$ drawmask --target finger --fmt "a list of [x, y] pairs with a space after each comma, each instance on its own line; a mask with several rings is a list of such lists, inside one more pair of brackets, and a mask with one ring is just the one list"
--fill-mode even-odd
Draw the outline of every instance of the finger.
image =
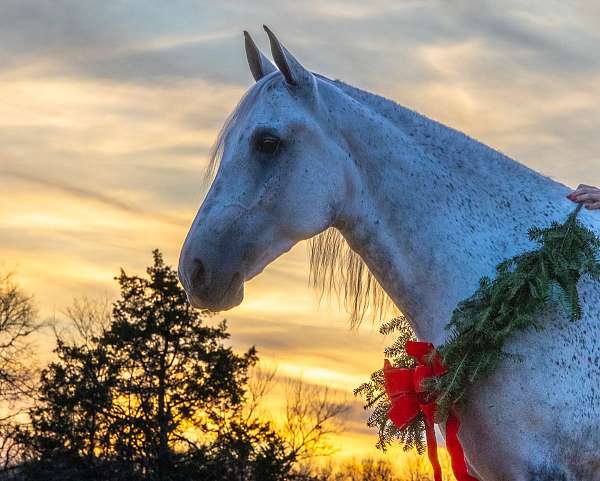
[[597, 189], [592, 187], [579, 187], [578, 189], [574, 191], [574, 194], [577, 195], [588, 193], [597, 192]]
[[597, 202], [590, 203], [586, 203], [585, 205], [586, 209], [593, 210], [600, 210], [600, 201], [595, 201]]
[[599, 201], [600, 199], [597, 192], [587, 192], [589, 193], [576, 194], [574, 195], [576, 202], [586, 202], [593, 201], [591, 202]]
[[572, 200], [575, 201], [577, 201], [579, 196], [590, 193], [585, 190], [581, 189], [579, 189], [575, 191], [568, 197]]
[[575, 201], [575, 197], [579, 194], [584, 193], [580, 185], [578, 188], [569, 193], [566, 197], [571, 200]]

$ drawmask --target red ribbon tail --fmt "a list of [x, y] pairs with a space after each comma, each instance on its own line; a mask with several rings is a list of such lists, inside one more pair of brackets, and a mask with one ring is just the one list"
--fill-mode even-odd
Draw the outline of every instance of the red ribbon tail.
[[431, 466], [432, 466], [434, 474], [434, 481], [443, 481], [442, 476], [442, 472], [437, 453], [437, 445], [435, 432], [434, 425], [431, 421], [425, 418], [426, 431], [427, 451]]
[[437, 444], [435, 432], [435, 423], [434, 419], [436, 407], [435, 403], [421, 405], [424, 416], [428, 457], [434, 473], [434, 481], [443, 481], [442, 476], [442, 470], [439, 461], [437, 451]]
[[447, 418], [446, 427], [446, 445], [451, 459], [451, 463], [454, 475], [457, 481], [478, 481], [477, 479], [469, 474], [461, 444], [458, 438], [458, 432], [460, 425], [458, 418], [453, 413], [449, 413]]

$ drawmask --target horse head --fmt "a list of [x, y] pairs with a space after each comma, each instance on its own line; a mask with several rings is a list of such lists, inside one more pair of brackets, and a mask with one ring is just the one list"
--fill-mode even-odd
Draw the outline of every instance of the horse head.
[[352, 175], [352, 164], [346, 152], [332, 138], [329, 131], [334, 127], [321, 98], [319, 78], [301, 65], [280, 43], [266, 26], [275, 66], [258, 50], [248, 33], [244, 31], [247, 59], [256, 83], [250, 88], [224, 126], [214, 149], [214, 179], [185, 240], [180, 257], [179, 274], [190, 301], [194, 306], [215, 311], [232, 308], [242, 302], [244, 282], [257, 275], [271, 262], [300, 241], [312, 237], [335, 224], [343, 205]]

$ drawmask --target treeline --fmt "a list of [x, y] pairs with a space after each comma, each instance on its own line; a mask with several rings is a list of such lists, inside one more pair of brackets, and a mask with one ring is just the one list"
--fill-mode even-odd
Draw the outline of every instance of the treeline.
[[6, 414], [0, 422], [2, 467], [0, 479], [63, 481], [193, 481], [332, 481], [363, 480], [400, 481], [388, 464], [367, 460], [336, 467], [316, 466], [313, 459], [333, 453], [329, 436], [340, 429], [339, 421], [347, 407], [327, 390], [295, 382], [288, 383], [284, 420], [277, 425], [260, 414], [259, 406], [274, 382], [275, 372], [257, 370], [258, 355], [254, 347], [239, 355], [225, 344], [229, 336], [225, 322], [207, 323], [207, 314], [191, 308], [173, 270], [156, 250], [146, 276], [130, 276], [123, 270], [117, 278], [121, 295], [112, 305], [82, 300], [75, 302], [65, 313], [71, 324], [69, 329], [54, 328], [56, 343], [54, 360], [39, 372], [32, 368], [31, 334], [40, 327], [31, 298], [23, 294], [8, 274], [0, 278], [0, 399]]

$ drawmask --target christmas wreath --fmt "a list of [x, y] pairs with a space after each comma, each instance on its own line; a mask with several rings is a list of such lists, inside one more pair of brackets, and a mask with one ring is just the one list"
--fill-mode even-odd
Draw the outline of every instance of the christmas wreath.
[[545, 228], [534, 227], [529, 230], [529, 239], [538, 244], [538, 248], [504, 261], [497, 266], [495, 279], [483, 277], [475, 294], [458, 304], [447, 327], [449, 331], [448, 340], [436, 350], [431, 344], [416, 341], [409, 323], [401, 316], [384, 324], [380, 330], [382, 334], [398, 333], [398, 339], [385, 350], [386, 360], [384, 368], [373, 373], [369, 381], [358, 387], [354, 393], [365, 398], [365, 409], [373, 410], [367, 422], [370, 427], [377, 427], [379, 436], [377, 447], [383, 450], [394, 441], [400, 441], [406, 450], [414, 448], [421, 454], [427, 446], [436, 478], [440, 477], [435, 448], [434, 422], [446, 422], [446, 440], [457, 480], [475, 479], [468, 475], [457, 434], [458, 421], [453, 412], [453, 408], [467, 402], [469, 389], [495, 370], [501, 360], [508, 357], [519, 358], [504, 351], [505, 341], [520, 331], [532, 328], [542, 330], [540, 313], [551, 305], [558, 306], [575, 322], [582, 314], [577, 288], [578, 281], [584, 274], [600, 282], [600, 239], [577, 219], [581, 206], [579, 205], [563, 224], [555, 222]]

